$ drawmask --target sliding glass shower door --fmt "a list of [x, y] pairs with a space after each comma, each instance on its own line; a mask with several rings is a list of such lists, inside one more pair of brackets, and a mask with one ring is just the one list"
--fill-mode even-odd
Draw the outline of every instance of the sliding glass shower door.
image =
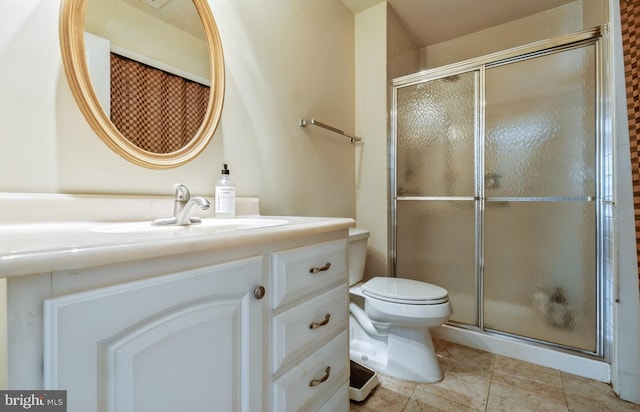
[[485, 75], [485, 163], [484, 264], [484, 328], [495, 330], [578, 348], [593, 352], [596, 348], [596, 119], [595, 46], [593, 45], [488, 68]]
[[395, 229], [392, 238], [392, 264], [397, 276], [425, 281], [445, 287], [449, 292], [454, 311], [451, 321], [462, 326], [515, 336], [590, 353], [599, 351], [597, 335], [600, 320], [598, 308], [598, 171], [596, 43], [580, 44], [487, 63], [438, 78], [419, 79], [394, 86], [393, 180], [394, 196], [392, 207]]
[[447, 289], [455, 308], [451, 320], [472, 325], [477, 325], [476, 291], [476, 193], [476, 147], [478, 73], [473, 71], [435, 80], [420, 82], [397, 89], [396, 200], [396, 272], [402, 277], [426, 281], [438, 285]]

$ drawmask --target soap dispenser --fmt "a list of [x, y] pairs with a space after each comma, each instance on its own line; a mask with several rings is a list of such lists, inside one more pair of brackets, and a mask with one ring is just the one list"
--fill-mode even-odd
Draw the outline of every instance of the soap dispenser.
[[231, 218], [235, 217], [235, 206], [236, 188], [230, 178], [230, 171], [227, 164], [224, 163], [220, 178], [217, 180], [215, 188], [215, 214], [216, 218]]

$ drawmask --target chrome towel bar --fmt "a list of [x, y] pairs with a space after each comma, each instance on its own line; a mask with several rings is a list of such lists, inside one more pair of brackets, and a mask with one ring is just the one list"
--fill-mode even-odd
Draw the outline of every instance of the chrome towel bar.
[[338, 129], [316, 120], [312, 118], [311, 120], [300, 119], [299, 122], [300, 127], [305, 127], [309, 124], [317, 126], [347, 137], [350, 139], [350, 143], [354, 143], [362, 140], [361, 138], [351, 134], [347, 133], [342, 130]]

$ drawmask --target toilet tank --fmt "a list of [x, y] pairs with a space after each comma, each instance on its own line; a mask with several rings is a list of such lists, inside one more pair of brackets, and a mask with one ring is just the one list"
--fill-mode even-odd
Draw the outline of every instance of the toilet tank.
[[351, 286], [363, 280], [364, 275], [364, 270], [367, 252], [367, 241], [370, 234], [367, 230], [355, 228], [349, 228], [349, 285]]

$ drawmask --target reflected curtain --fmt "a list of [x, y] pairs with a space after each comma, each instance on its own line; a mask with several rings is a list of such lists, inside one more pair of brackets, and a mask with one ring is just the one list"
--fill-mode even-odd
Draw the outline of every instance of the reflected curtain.
[[166, 72], [116, 54], [111, 53], [111, 120], [119, 131], [135, 145], [150, 152], [159, 153], [175, 152], [189, 142], [195, 135], [201, 124], [206, 112], [209, 96], [209, 87]]
[[620, 6], [623, 46], [625, 70], [629, 129], [631, 151], [632, 173], [636, 230], [636, 240], [639, 271], [638, 277], [640, 286], [640, 167], [639, 163], [640, 157], [640, 86], [637, 75], [638, 71], [638, 59], [640, 52], [640, 33], [638, 33], [640, 20], [640, 0], [620, 0]]

